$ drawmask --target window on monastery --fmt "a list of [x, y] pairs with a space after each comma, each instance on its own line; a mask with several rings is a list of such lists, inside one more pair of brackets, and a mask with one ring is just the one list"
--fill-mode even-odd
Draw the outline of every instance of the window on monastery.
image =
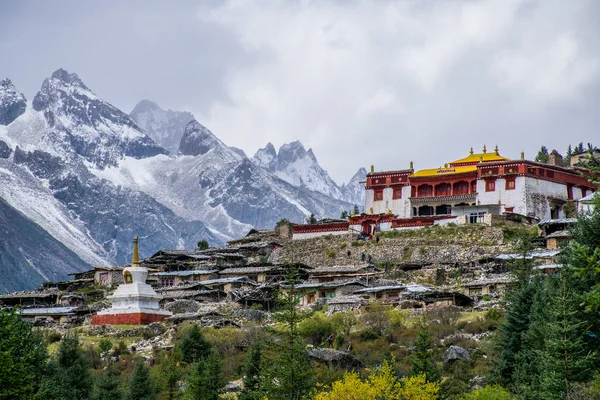
[[486, 181], [486, 192], [490, 192], [495, 191], [495, 181]]
[[567, 196], [568, 200], [573, 200], [573, 186], [571, 185], [567, 185]]
[[401, 199], [402, 197], [402, 189], [400, 188], [395, 188], [393, 192], [393, 199]]
[[438, 196], [447, 196], [451, 195], [451, 185], [446, 183], [443, 183], [435, 186], [435, 195]]
[[510, 213], [514, 212], [514, 207], [506, 207], [505, 210], [505, 212], [510, 212]]
[[379, 201], [383, 200], [383, 190], [379, 190], [374, 192], [374, 201]]
[[482, 294], [482, 288], [470, 288], [469, 291], [469, 296], [481, 296]]
[[417, 190], [419, 198], [420, 197], [428, 197], [433, 195], [433, 187], [430, 185], [420, 185]]
[[514, 190], [515, 188], [515, 180], [513, 179], [506, 179], [505, 189], [508, 190]]
[[325, 297], [328, 298], [335, 298], [335, 291], [327, 291], [329, 292], [325, 292]]
[[106, 283], [108, 280], [108, 273], [102, 273], [99, 275], [99, 279], [101, 283]]
[[469, 184], [466, 182], [458, 182], [454, 184], [454, 188], [453, 193], [456, 195], [463, 194], [467, 194], [468, 192]]

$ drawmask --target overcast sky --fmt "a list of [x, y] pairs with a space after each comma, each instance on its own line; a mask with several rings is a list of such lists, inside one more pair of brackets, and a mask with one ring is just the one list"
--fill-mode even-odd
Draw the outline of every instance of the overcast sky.
[[411, 159], [417, 168], [433, 168], [468, 154], [468, 148], [499, 145], [501, 154], [516, 159], [522, 149], [530, 159], [542, 144], [563, 152], [569, 143], [600, 142], [600, 0], [529, 0], [273, 1], [18, 1], [0, 0], [0, 77], [9, 77], [30, 100], [46, 77], [59, 67], [78, 74], [96, 94], [128, 113], [140, 99], [152, 99], [164, 108], [190, 111], [228, 145], [243, 148], [249, 156], [270, 141], [276, 146], [298, 139], [314, 151], [321, 165], [339, 182], [347, 181], [359, 167], [375, 164], [376, 170], [407, 168]]

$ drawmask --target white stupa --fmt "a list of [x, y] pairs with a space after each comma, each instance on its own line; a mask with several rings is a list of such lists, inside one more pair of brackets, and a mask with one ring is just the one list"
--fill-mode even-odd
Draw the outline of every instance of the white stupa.
[[162, 299], [146, 281], [148, 273], [147, 269], [139, 265], [138, 244], [138, 237], [135, 235], [132, 261], [131, 266], [124, 269], [123, 273], [124, 283], [119, 286], [113, 295], [107, 297], [112, 303], [112, 307], [98, 312], [92, 319], [92, 325], [119, 324], [131, 324], [146, 325], [151, 323], [160, 321], [173, 314], [159, 307], [159, 301]]

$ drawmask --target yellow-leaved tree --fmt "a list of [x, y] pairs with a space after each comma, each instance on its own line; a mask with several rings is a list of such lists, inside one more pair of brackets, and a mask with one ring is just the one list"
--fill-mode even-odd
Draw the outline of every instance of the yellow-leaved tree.
[[314, 397], [314, 400], [396, 400], [400, 399], [405, 400], [434, 400], [438, 399], [439, 384], [435, 383], [428, 383], [424, 375], [403, 378], [400, 382], [397, 378], [391, 362], [385, 360], [381, 366], [370, 374], [366, 380], [361, 380], [357, 372], [350, 372], [345, 374], [341, 380], [335, 381], [329, 391], [317, 393]]

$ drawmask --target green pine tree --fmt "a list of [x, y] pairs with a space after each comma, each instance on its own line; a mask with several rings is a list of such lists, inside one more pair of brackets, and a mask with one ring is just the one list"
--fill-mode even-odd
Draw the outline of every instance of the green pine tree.
[[181, 365], [183, 358], [182, 353], [178, 346], [175, 346], [172, 351], [161, 363], [158, 367], [160, 379], [162, 382], [162, 386], [164, 397], [169, 400], [173, 400], [178, 397], [179, 389], [179, 383], [182, 379], [183, 375], [183, 371]]
[[243, 383], [243, 388], [238, 396], [239, 400], [260, 400], [264, 397], [264, 393], [262, 389], [261, 368], [261, 350], [259, 345], [255, 345], [250, 349], [243, 371], [244, 376]]
[[418, 336], [415, 342], [415, 349], [412, 356], [411, 363], [412, 364], [411, 371], [411, 376], [425, 375], [427, 382], [438, 383], [441, 379], [435, 360], [432, 355], [432, 348], [433, 342], [430, 336], [430, 333], [426, 324], [422, 322]]
[[344, 210], [341, 213], [341, 214], [340, 218], [343, 219], [347, 219], [348, 217], [348, 211]]
[[128, 389], [125, 395], [125, 400], [155, 400], [156, 396], [153, 390], [153, 387], [151, 383], [149, 370], [143, 359], [135, 359], [135, 366], [129, 381]]
[[266, 374], [265, 389], [268, 393], [269, 399], [274, 400], [296, 400], [306, 398], [313, 387], [313, 374], [307, 352], [298, 332], [298, 324], [311, 314], [297, 309], [299, 297], [295, 287], [299, 280], [297, 267], [291, 266], [285, 280], [289, 286], [286, 293], [280, 294], [280, 310], [272, 315], [274, 319], [284, 324], [286, 329], [281, 342], [276, 341], [269, 344], [279, 356], [270, 362], [270, 367]]
[[549, 154], [548, 150], [546, 146], [542, 146], [538, 152], [534, 160], [534, 161], [542, 163], [547, 163], [549, 159]]
[[94, 397], [95, 400], [121, 400], [123, 395], [121, 391], [119, 375], [116, 372], [113, 363], [109, 362], [108, 365], [100, 376], [96, 381]]
[[188, 331], [186, 335], [181, 340], [180, 345], [183, 361], [187, 363], [194, 363], [206, 358], [212, 353], [211, 345], [205, 338], [200, 328], [197, 324], [194, 324]]
[[225, 382], [221, 374], [221, 363], [219, 355], [215, 353], [209, 356], [205, 359], [194, 364], [192, 372], [186, 384], [184, 395], [184, 400], [217, 400], [219, 399], [225, 385]]
[[564, 398], [569, 387], [572, 383], [589, 381], [593, 377], [594, 369], [595, 354], [591, 352], [586, 344], [585, 333], [588, 329], [584, 322], [579, 319], [577, 309], [579, 303], [576, 295], [575, 297], [566, 278], [559, 277], [555, 290], [555, 300], [549, 308], [549, 317], [546, 322], [545, 335], [545, 348], [540, 353], [540, 387], [538, 398], [559, 400]]
[[29, 398], [38, 391], [45, 370], [44, 368], [47, 357], [46, 346], [40, 332], [32, 331], [31, 325], [23, 321], [14, 311], [0, 310], [0, 399], [24, 399]]
[[41, 390], [40, 398], [62, 400], [70, 399], [77, 400], [82, 400], [91, 398], [93, 387], [93, 382], [91, 376], [91, 366], [89, 361], [86, 356], [85, 351], [81, 348], [78, 336], [73, 333], [67, 333], [61, 340], [57, 354], [50, 361], [48, 365], [48, 373], [45, 375]]
[[355, 204], [354, 207], [353, 211], [354, 215], [359, 215], [360, 213], [358, 205]]

